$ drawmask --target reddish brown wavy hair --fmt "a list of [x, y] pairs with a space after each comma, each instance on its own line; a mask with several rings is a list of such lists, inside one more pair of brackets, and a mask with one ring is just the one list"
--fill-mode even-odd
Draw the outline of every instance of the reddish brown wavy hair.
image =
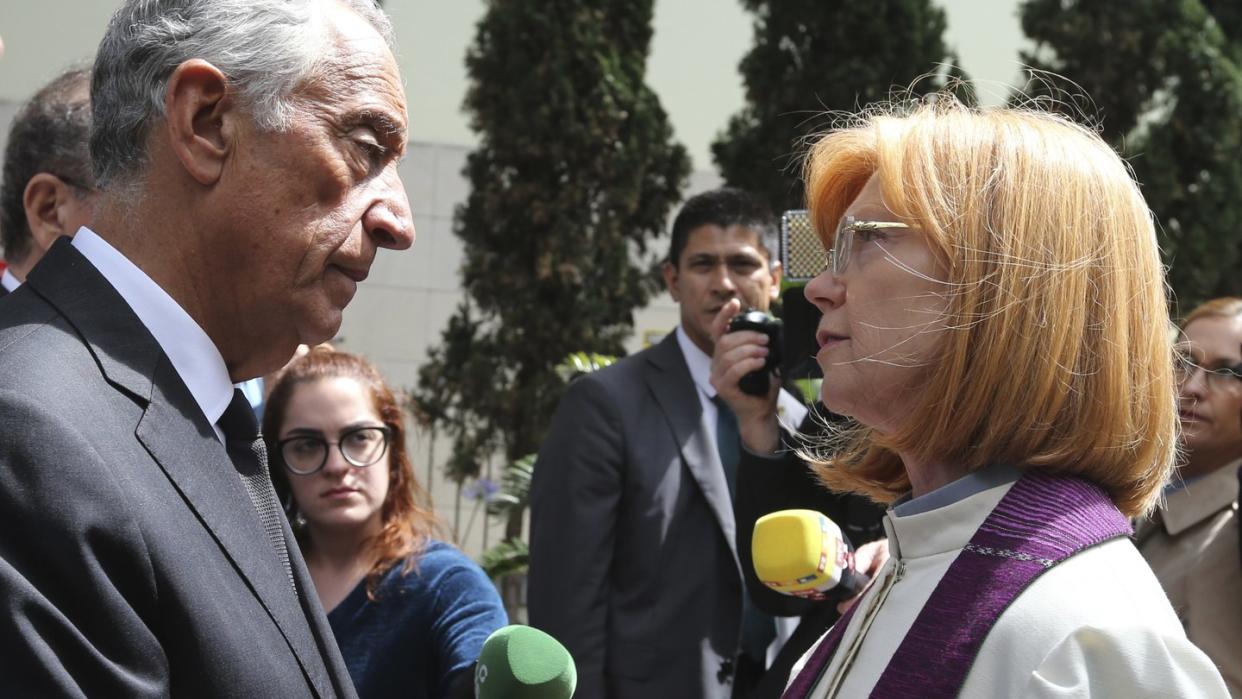
[[388, 458], [390, 479], [387, 495], [381, 511], [382, 530], [366, 543], [359, 555], [368, 554], [377, 559], [367, 576], [368, 595], [372, 597], [381, 577], [396, 564], [403, 561], [403, 574], [413, 570], [416, 555], [432, 536], [441, 532], [441, 526], [431, 507], [426, 492], [415, 477], [406, 446], [404, 415], [393, 393], [372, 363], [358, 355], [324, 348], [317, 348], [291, 362], [280, 374], [265, 406], [262, 428], [273, 463], [270, 472], [275, 490], [284, 504], [302, 550], [306, 549], [306, 528], [299, 525], [296, 503], [292, 496], [286, 471], [280, 464], [275, 444], [286, 416], [289, 403], [298, 385], [330, 378], [353, 379], [368, 390], [381, 421], [391, 430]]

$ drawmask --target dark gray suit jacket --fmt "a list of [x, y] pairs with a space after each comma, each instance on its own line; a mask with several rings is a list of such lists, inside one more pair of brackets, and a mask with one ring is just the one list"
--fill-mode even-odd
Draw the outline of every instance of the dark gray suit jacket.
[[702, 406], [674, 334], [656, 346], [575, 381], [561, 401], [535, 467], [531, 498], [531, 549], [528, 602], [531, 623], [558, 638], [576, 659], [580, 697], [644, 699], [730, 697], [733, 661], [738, 649], [742, 602], [742, 577], [734, 547], [734, 514], [715, 444], [702, 421]]
[[0, 695], [119, 697], [351, 697], [355, 694], [297, 547], [285, 528], [299, 594], [295, 596], [229, 457], [166, 356], [120, 296], [64, 238], [56, 244], [22, 287], [0, 301], [0, 598]]

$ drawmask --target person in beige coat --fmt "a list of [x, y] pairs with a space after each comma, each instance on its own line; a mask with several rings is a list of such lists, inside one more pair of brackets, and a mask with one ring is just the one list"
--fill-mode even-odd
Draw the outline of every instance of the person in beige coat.
[[1238, 470], [1242, 463], [1242, 337], [1242, 298], [1217, 298], [1198, 306], [1183, 322], [1179, 379], [1179, 411], [1186, 459], [1154, 514], [1136, 527], [1136, 543], [1157, 576], [1192, 641], [1217, 664], [1234, 698], [1242, 697], [1242, 561], [1239, 557]]

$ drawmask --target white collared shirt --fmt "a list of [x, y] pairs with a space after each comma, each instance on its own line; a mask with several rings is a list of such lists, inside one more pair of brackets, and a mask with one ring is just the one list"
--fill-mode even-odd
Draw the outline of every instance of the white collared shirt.
[[[718, 409], [713, 400], [718, 393], [710, 383], [711, 358], [689, 338], [680, 324], [675, 331], [676, 338], [695, 386], [703, 412], [703, 426], [707, 429], [713, 444], [717, 443], [717, 429]], [[782, 388], [778, 394], [777, 403], [777, 417], [782, 427], [792, 434], [798, 431], [809, 410], [805, 405]], [[790, 638], [797, 627], [799, 617], [775, 617], [777, 637], [768, 647], [766, 665], [770, 667], [781, 648]], [[746, 449], [743, 443], [740, 448]]]
[[703, 412], [704, 418], [713, 442], [716, 442], [716, 430], [718, 410], [713, 400], [718, 392], [710, 383], [710, 368], [711, 358], [690, 339], [680, 324], [675, 330], [676, 338], [688, 368], [691, 377], [697, 388], [697, 393]]
[[218, 436], [223, 439], [217, 423], [232, 400], [233, 388], [224, 360], [209, 336], [181, 306], [136, 265], [87, 227], [82, 227], [71, 242], [117, 291], [156, 340]]
[[[716, 442], [716, 430], [718, 410], [713, 400], [718, 393], [710, 383], [711, 358], [689, 338], [680, 324], [675, 330], [675, 334], [692, 379], [696, 386], [705, 422], [713, 442]], [[795, 432], [800, 426], [808, 411], [804, 405], [782, 388], [778, 395], [777, 410], [778, 421], [788, 432]]]
[[0, 275], [0, 286], [10, 293], [14, 291], [23, 283], [17, 279], [12, 273], [11, 269], [6, 267], [2, 275]]

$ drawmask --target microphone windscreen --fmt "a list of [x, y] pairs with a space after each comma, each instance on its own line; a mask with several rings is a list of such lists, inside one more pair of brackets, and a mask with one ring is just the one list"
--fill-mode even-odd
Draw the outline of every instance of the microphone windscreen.
[[852, 551], [835, 523], [821, 513], [810, 510], [784, 510], [766, 515], [757, 520], [752, 533], [752, 555], [755, 572], [761, 582], [780, 593], [800, 597], [821, 598], [853, 573]]
[[478, 699], [570, 699], [576, 687], [576, 668], [571, 656], [561, 643], [545, 632], [528, 626], [508, 625], [494, 632], [485, 641], [475, 668], [475, 694]]

